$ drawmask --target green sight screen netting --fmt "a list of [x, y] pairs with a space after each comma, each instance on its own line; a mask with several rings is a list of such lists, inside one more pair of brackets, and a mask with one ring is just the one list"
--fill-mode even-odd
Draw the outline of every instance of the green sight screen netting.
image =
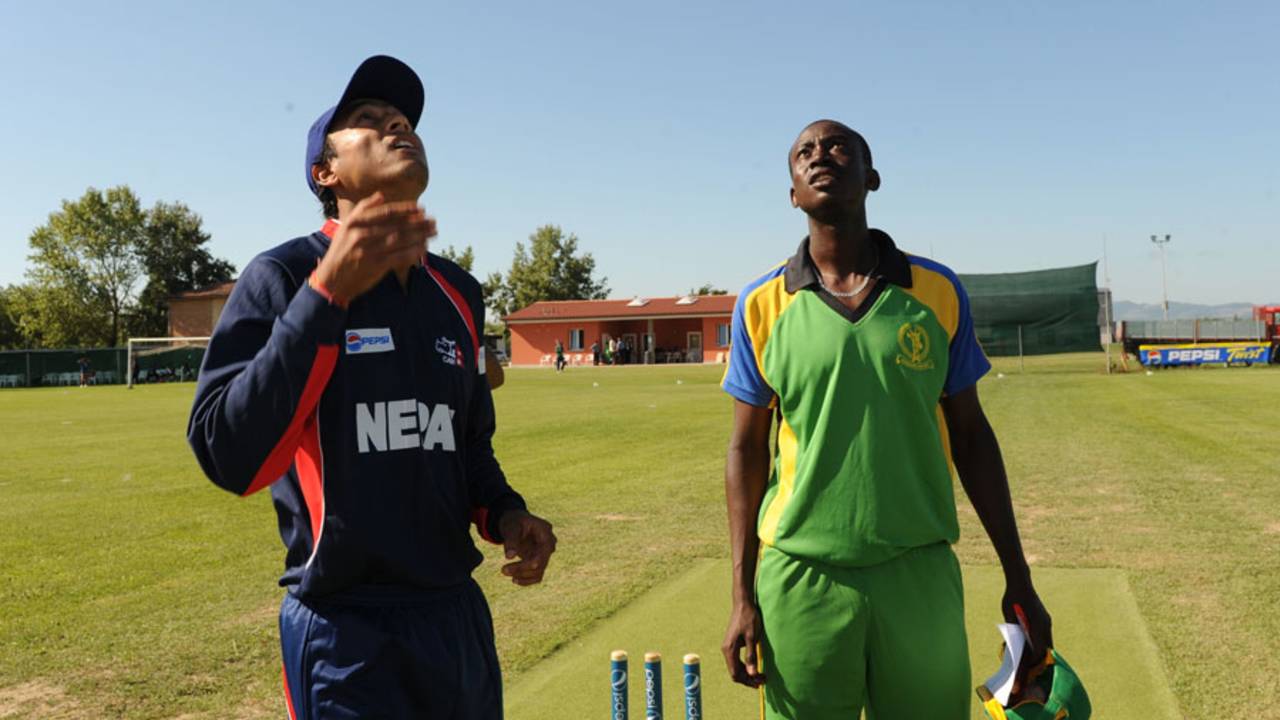
[[1019, 331], [1023, 355], [1033, 355], [1098, 350], [1101, 346], [1095, 263], [1080, 266], [1027, 272], [994, 274], [960, 274], [959, 278], [968, 293], [978, 339], [988, 356], [1019, 356]]

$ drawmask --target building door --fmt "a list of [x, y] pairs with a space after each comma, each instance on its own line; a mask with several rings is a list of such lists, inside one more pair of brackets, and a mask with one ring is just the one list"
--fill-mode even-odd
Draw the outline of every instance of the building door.
[[627, 360], [628, 364], [633, 364], [641, 362], [642, 353], [636, 343], [637, 341], [637, 335], [634, 333], [624, 333], [622, 337], [630, 349]]
[[687, 333], [687, 351], [686, 360], [689, 362], [702, 362], [702, 333], [699, 331], [692, 331]]

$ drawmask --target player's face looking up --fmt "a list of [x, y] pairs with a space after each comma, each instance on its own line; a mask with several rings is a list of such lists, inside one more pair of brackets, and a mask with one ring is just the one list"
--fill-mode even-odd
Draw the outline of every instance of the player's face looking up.
[[340, 111], [331, 124], [327, 139], [333, 158], [325, 165], [317, 165], [314, 171], [318, 184], [332, 188], [338, 196], [358, 200], [380, 190], [388, 199], [416, 199], [428, 187], [429, 171], [423, 143], [403, 113], [388, 103], [376, 100], [358, 100]]
[[802, 131], [790, 149], [789, 160], [792, 186], [790, 192], [792, 205], [817, 218], [834, 217], [861, 210], [867, 193], [878, 189], [880, 182], [878, 173], [870, 166], [868, 154], [860, 135], [842, 124], [834, 121], [822, 120], [811, 124]]

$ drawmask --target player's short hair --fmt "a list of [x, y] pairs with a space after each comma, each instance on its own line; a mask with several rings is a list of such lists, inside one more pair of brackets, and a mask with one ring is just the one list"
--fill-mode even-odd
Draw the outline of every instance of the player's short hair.
[[[806, 130], [814, 125], [821, 123], [830, 123], [838, 125], [842, 127], [855, 137], [859, 145], [863, 158], [868, 169], [873, 169], [874, 167], [871, 150], [867, 141], [859, 132], [838, 121], [827, 119], [821, 119], [811, 123], [804, 128]], [[788, 150], [787, 157], [788, 171], [790, 174], [792, 167], [792, 151], [794, 148], [794, 141], [793, 144]]]
[[[328, 219], [336, 219], [339, 213], [335, 194], [329, 187], [317, 186], [317, 196], [321, 203], [324, 216]], [[326, 165], [336, 157], [336, 153], [328, 138], [326, 137], [319, 157], [316, 164]]]

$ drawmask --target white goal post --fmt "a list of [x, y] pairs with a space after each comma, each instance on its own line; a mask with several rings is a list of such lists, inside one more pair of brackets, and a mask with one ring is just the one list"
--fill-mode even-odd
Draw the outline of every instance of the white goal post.
[[[142, 337], [140, 338], [129, 338], [127, 342], [127, 387], [131, 389], [134, 385], [135, 377], [141, 373], [135, 370], [139, 358], [186, 350], [207, 348], [210, 337]], [[165, 380], [193, 380], [198, 368], [190, 368], [183, 357], [176, 368], [166, 366], [157, 372], [156, 378], [163, 376]], [[150, 374], [147, 378], [140, 378], [150, 380]]]

